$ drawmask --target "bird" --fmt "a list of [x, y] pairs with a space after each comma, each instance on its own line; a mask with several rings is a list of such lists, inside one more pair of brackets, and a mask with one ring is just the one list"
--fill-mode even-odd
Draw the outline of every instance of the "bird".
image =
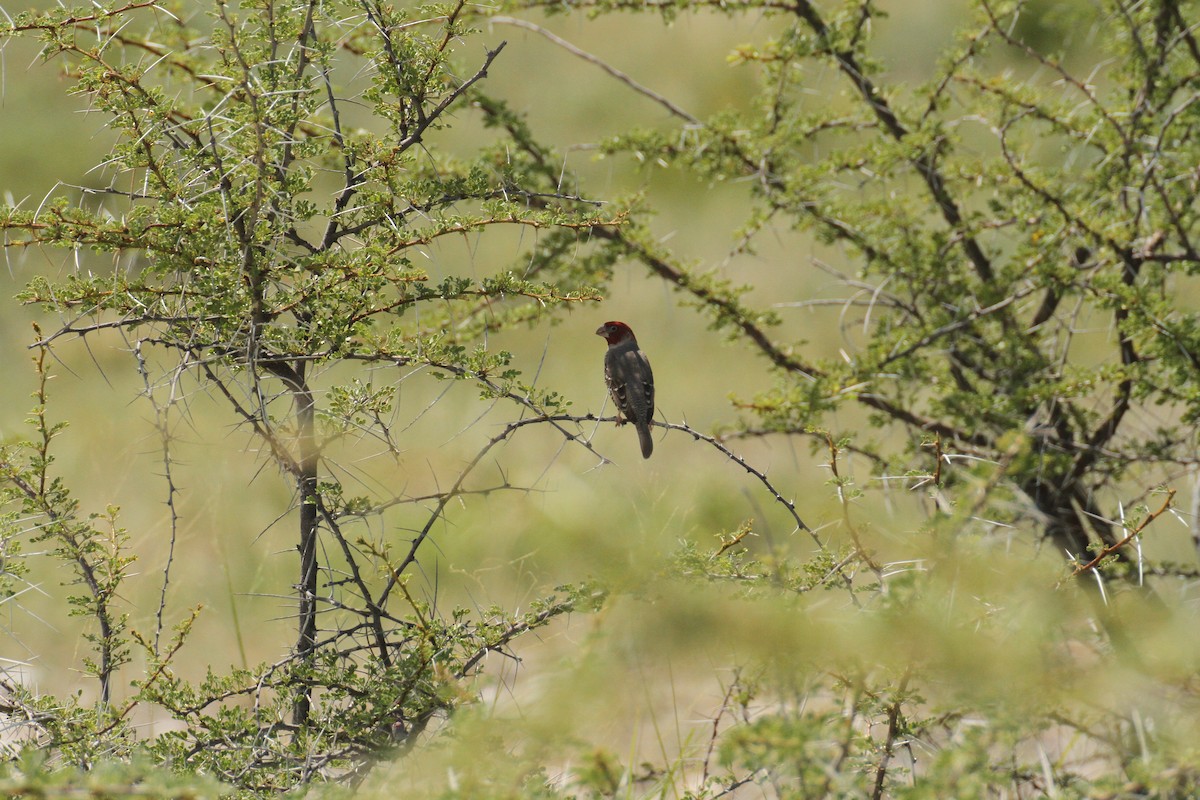
[[649, 458], [654, 450], [650, 427], [655, 408], [654, 401], [655, 393], [653, 375], [648, 358], [640, 348], [632, 330], [625, 322], [609, 321], [600, 326], [595, 333], [607, 340], [608, 346], [604, 361], [605, 381], [618, 411], [618, 426], [627, 420], [633, 423], [638, 433], [643, 458]]

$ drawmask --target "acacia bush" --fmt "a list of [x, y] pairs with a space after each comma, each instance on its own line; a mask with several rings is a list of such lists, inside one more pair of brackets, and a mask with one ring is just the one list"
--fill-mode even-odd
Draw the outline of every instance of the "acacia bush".
[[[118, 138], [102, 186], [77, 201], [63, 197], [33, 209], [8, 207], [0, 220], [7, 248], [51, 247], [116, 255], [118, 268], [84, 267], [62, 280], [36, 276], [20, 297], [58, 314], [62, 322], [34, 344], [44, 352], [66, 338], [118, 333], [133, 356], [161, 435], [172, 542], [177, 533], [174, 429], [189, 416], [194, 384], [221, 401], [295, 487], [297, 639], [291, 653], [277, 662], [185, 682], [175, 665], [196, 613], [168, 607], [169, 561], [152, 632], [133, 629], [116, 599], [134, 556], [112, 510], [101, 523], [84, 513], [51, 469], [51, 443], [62, 430], [46, 414], [44, 354], [33, 439], [5, 455], [13, 538], [53, 542], [53, 555], [72, 566], [84, 588], [69, 601], [96, 623], [84, 667], [99, 683], [98, 704], [63, 709], [60, 700], [11, 683], [13, 712], [33, 729], [24, 734], [73, 762], [88, 764], [99, 751], [121, 756], [135, 746], [129, 714], [151, 703], [181, 725], [148, 743], [155, 757], [207, 772], [248, 791], [281, 790], [321, 775], [352, 776], [370, 754], [412, 741], [461, 700], [454, 683], [472, 674], [483, 657], [558, 616], [595, 603], [602, 593], [587, 585], [560, 587], [523, 609], [443, 610], [406, 589], [423, 545], [453, 498], [518, 487], [475, 483], [472, 471], [494, 448], [531, 422], [544, 423], [579, 447], [590, 448], [571, 418], [559, 419], [563, 398], [522, 381], [508, 354], [484, 347], [489, 331], [550, 318], [566, 306], [599, 299], [590, 285], [611, 259], [585, 241], [589, 229], [619, 223], [619, 214], [511, 168], [498, 145], [467, 159], [431, 152], [424, 144], [485, 75], [504, 44], [482, 51], [463, 77], [450, 64], [464, 26], [461, 5], [423, 20], [383, 5], [312, 4], [295, 9], [217, 4], [196, 19], [149, 2], [11, 17], [5, 36], [37, 35], [45, 57], [65, 59], [70, 77]], [[401, 462], [393, 380], [377, 386], [367, 369], [379, 365], [467, 384], [486, 402], [513, 405], [508, 425], [481, 438], [477, 455], [436, 492], [416, 496], [369, 481], [345, 481], [339, 453]], [[544, 232], [508, 266], [480, 279], [414, 265], [412, 255], [445, 238], [509, 225]], [[114, 696], [112, 682], [137, 650], [148, 667], [129, 696]], [[400, 544], [386, 532], [397, 516], [412, 533]], [[336, 364], [359, 368], [347, 378], [328, 374]]]
[[[131, 561], [113, 510], [87, 518], [53, 475], [44, 380], [30, 443], [5, 451], [9, 587], [23, 581], [24, 540], [46, 540], [86, 587], [72, 603], [90, 619], [98, 703], [70, 702], [9, 682], [10, 714], [26, 736], [70, 763], [137, 754], [218, 777], [242, 793], [265, 793], [324, 779], [375, 792], [447, 796], [1178, 797], [1197, 793], [1195, 579], [1196, 310], [1192, 301], [1198, 150], [1196, 19], [1179, 3], [968, 3], [925, 73], [905, 62], [904, 8], [890, 19], [871, 2], [590, 2], [398, 8], [373, 3], [221, 4], [193, 20], [150, 3], [13, 18], [5, 36], [39, 35], [119, 135], [106, 186], [81, 198], [4, 211], [5, 244], [124, 254], [123, 267], [33, 280], [21, 296], [65, 320], [35, 343], [40, 376], [58, 342], [120, 333], [134, 356], [169, 454], [170, 415], [184, 413], [189, 380], [233, 412], [295, 488], [297, 641], [286, 659], [193, 682], [178, 677], [193, 614], [160, 608], [154, 632], [135, 631], [115, 602]], [[602, 300], [636, 269], [639, 285], [664, 284], [711, 332], [648, 348], [656, 364], [695, 360], [721, 340], [741, 364], [728, 412], [714, 432], [660, 418], [655, 459], [714, 457], [767, 501], [751, 520], [698, 537], [674, 516], [664, 524], [674, 550], [625, 552], [628, 577], [575, 563], [574, 580], [525, 609], [447, 610], [408, 591], [454, 501], [522, 489], [488, 467], [507, 441], [540, 430], [595, 460], [594, 415], [572, 411], [572, 391], [526, 378], [491, 338]], [[535, 122], [490, 86], [514, 40], [596, 73], [599, 85], [644, 102], [622, 134], [595, 133], [587, 151], [643, 189], [620, 197], [562, 142], [548, 143]], [[398, 411], [397, 384], [378, 378], [380, 365], [451, 380], [505, 417], [488, 429], [472, 424], [477, 450], [427, 494], [384, 491], [346, 466], [363, 446], [406, 476], [408, 421], [459, 429], [454, 413]], [[609, 64], [629, 43], [595, 54], [562, 37], [620, 14], [631, 37], [686, 37], [716, 19], [752, 40], [688, 59], [700, 81], [705, 57], [724, 58], [756, 91], [709, 115], [655, 89], [660, 73], [633, 74]], [[468, 682], [490, 652], [523, 653], [519, 640], [573, 611], [599, 610], [590, 628], [510, 711], [475, 701], [495, 689]], [[664, 171], [731, 194], [727, 251], [700, 259], [664, 234], [652, 211], [701, 201], [658, 189]], [[621, 755], [596, 724], [628, 704], [628, 673], [663, 660], [669, 679], [648, 682], [656, 742]], [[484, 278], [462, 274], [448, 257], [416, 266], [436, 242], [517, 225], [537, 235], [487, 252], [517, 254]], [[772, 454], [808, 451], [829, 471], [825, 493], [803, 492], [793, 463]], [[571, 523], [599, 539], [630, 525], [627, 511], [580, 509]], [[465, 158], [444, 129], [468, 113], [494, 140]], [[178, 729], [139, 738], [128, 719], [143, 704], [162, 708]], [[148, 666], [127, 697], [111, 693], [136, 648]], [[703, 722], [668, 737], [659, 703]], [[550, 107], [564, 89], [547, 70], [536, 98]], [[651, 478], [678, 492], [692, 473]], [[707, 681], [712, 702], [680, 700]], [[709, 501], [740, 510], [734, 494]]]

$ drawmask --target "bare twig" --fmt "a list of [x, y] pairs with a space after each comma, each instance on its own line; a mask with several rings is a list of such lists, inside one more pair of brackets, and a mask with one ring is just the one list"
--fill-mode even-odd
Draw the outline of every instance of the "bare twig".
[[494, 16], [488, 20], [495, 24], [504, 24], [522, 28], [536, 33], [575, 56], [596, 66], [633, 90], [665, 108], [672, 114], [694, 125], [701, 125], [700, 120], [664, 96], [639, 83], [635, 79], [596, 56], [580, 48], [543, 27], [522, 19], [505, 16]]
[[733, 677], [724, 695], [719, 708], [713, 718], [712, 729], [702, 764], [701, 785], [706, 783], [709, 775], [712, 758], [715, 751], [718, 739], [720, 723], [730, 706], [734, 692], [739, 688], [740, 680], [740, 670], [735, 670]]
[[179, 512], [176, 501], [179, 490], [174, 478], [170, 423], [170, 412], [176, 400], [175, 394], [180, 376], [186, 369], [186, 361], [178, 365], [169, 384], [169, 398], [161, 405], [155, 395], [142, 347], [142, 340], [135, 343], [133, 350], [144, 385], [144, 395], [150, 403], [154, 413], [154, 424], [158, 431], [163, 470], [162, 477], [166, 484], [166, 504], [169, 514], [169, 532], [166, 558], [162, 571], [162, 578], [155, 618], [155, 630], [153, 640], [154, 654], [159, 654], [160, 638], [164, 628], [164, 617], [167, 604], [167, 595], [179, 532]]
[[882, 583], [883, 579], [883, 570], [866, 549], [861, 540], [858, 533], [858, 527], [850, 517], [850, 501], [845, 492], [845, 482], [839, 472], [838, 463], [839, 446], [834, 442], [832, 435], [827, 433], [826, 440], [830, 455], [829, 465], [834, 481], [843, 514], [843, 523], [854, 545], [857, 554]]

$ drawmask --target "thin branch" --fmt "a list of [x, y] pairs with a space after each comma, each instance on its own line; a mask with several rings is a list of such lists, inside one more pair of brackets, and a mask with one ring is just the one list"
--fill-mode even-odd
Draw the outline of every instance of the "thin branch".
[[631, 89], [665, 108], [667, 111], [693, 125], [702, 125], [700, 120], [664, 96], [637, 82], [634, 78], [609, 64], [602, 59], [580, 48], [543, 27], [522, 19], [505, 16], [489, 17], [490, 23], [509, 25], [522, 28], [536, 33], [575, 56], [599, 68]]
[[169, 383], [170, 395], [165, 404], [160, 404], [155, 396], [142, 347], [143, 342], [139, 339], [133, 347], [139, 375], [143, 378], [144, 395], [149, 401], [154, 412], [154, 424], [158, 431], [163, 471], [162, 477], [166, 484], [166, 504], [169, 514], [169, 529], [167, 549], [155, 618], [155, 630], [153, 640], [153, 653], [159, 654], [160, 638], [165, 626], [164, 617], [167, 604], [167, 595], [179, 532], [179, 512], [176, 501], [179, 490], [174, 477], [169, 414], [176, 400], [175, 393], [180, 375], [187, 367], [185, 361], [178, 365], [174, 373], [174, 379]]
[[1160, 508], [1150, 514], [1146, 517], [1122, 539], [1104, 548], [1090, 561], [1084, 564], [1076, 566], [1072, 572], [1072, 577], [1077, 576], [1085, 572], [1092, 570], [1099, 565], [1104, 558], [1115, 553], [1130, 543], [1144, 531], [1150, 523], [1154, 521], [1169, 509], [1176, 493], [1176, 489], [1172, 488], [1168, 492]]
[[895, 692], [895, 698], [888, 708], [888, 727], [882, 756], [876, 770], [872, 796], [872, 800], [881, 800], [884, 794], [887, 771], [899, 735], [902, 706], [902, 697], [906, 691], [911, 674], [910, 668], [904, 674]]
[[804, 523], [796, 510], [796, 502], [785, 498], [767, 477], [765, 473], [759, 470], [739, 455], [731, 450], [719, 439], [696, 430], [687, 424], [652, 421], [651, 424], [670, 430], [677, 430], [687, 434], [696, 440], [705, 442], [716, 449], [759, 481], [779, 504], [785, 507], [796, 524], [797, 529], [805, 531], [822, 552], [827, 552], [826, 547], [814, 530]]

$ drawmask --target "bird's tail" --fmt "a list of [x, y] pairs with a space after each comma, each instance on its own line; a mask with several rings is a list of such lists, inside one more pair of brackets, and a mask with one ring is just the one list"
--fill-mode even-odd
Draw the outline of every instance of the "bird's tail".
[[644, 459], [648, 459], [651, 455], [653, 450], [653, 440], [651, 435], [650, 424], [636, 425], [639, 438], [641, 450]]

